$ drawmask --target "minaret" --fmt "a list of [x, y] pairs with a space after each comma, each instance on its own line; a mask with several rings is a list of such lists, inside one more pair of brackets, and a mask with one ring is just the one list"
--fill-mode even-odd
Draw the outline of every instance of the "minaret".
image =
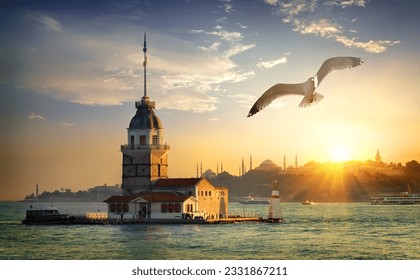
[[286, 158], [284, 154], [283, 167], [284, 172], [286, 169]]
[[379, 150], [378, 148], [375, 158], [376, 163], [380, 163], [381, 161], [381, 156], [379, 152]]
[[250, 155], [250, 166], [249, 170], [252, 170], [252, 155]]
[[223, 162], [221, 162], [221, 173], [225, 172], [223, 170]]
[[164, 141], [163, 133], [164, 131], [163, 126], [159, 118], [154, 114], [155, 102], [150, 100], [147, 94], [146, 74], [147, 58], [147, 51], [146, 34], [145, 32], [143, 49], [144, 55], [144, 60], [143, 64], [144, 70], [144, 94], [140, 101], [135, 101], [135, 106], [137, 110], [135, 115], [131, 120], [127, 132], [127, 144], [121, 145], [121, 151], [123, 155], [122, 174], [122, 194], [125, 195], [135, 194], [143, 190], [148, 190], [151, 185], [156, 179], [168, 177], [168, 154], [170, 147]]
[[36, 186], [35, 199], [38, 199], [39, 193], [39, 187], [37, 182]]
[[220, 174], [219, 173], [219, 163], [217, 161], [217, 170], [216, 175]]
[[197, 161], [196, 172], [196, 178], [199, 178], [199, 170], [198, 163]]
[[296, 153], [295, 158], [295, 169], [299, 168], [298, 167], [298, 158]]
[[273, 222], [282, 222], [283, 220], [280, 203], [280, 198], [278, 188], [278, 183], [277, 181], [273, 181], [273, 187], [272, 194], [270, 200], [269, 210], [268, 217], [268, 221]]

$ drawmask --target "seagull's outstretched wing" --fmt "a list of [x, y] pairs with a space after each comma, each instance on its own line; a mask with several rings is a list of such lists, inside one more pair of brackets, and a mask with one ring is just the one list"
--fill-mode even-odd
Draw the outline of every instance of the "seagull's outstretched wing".
[[248, 117], [250, 117], [269, 105], [273, 101], [278, 98], [283, 96], [292, 94], [305, 95], [304, 88], [304, 83], [298, 84], [282, 84], [280, 83], [273, 86], [266, 91], [255, 103], [249, 112]]
[[336, 57], [325, 60], [324, 62], [318, 71], [315, 77], [315, 81], [317, 81], [317, 83], [315, 87], [319, 86], [319, 85], [324, 78], [331, 72], [335, 70], [341, 70], [349, 68], [352, 68], [361, 65], [364, 61], [363, 59], [355, 57]]

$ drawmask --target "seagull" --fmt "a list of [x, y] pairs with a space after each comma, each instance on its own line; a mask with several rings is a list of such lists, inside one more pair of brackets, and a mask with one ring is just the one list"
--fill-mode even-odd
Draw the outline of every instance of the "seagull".
[[355, 67], [361, 65], [364, 61], [363, 59], [355, 57], [334, 57], [326, 60], [324, 62], [314, 77], [311, 77], [305, 82], [297, 84], [286, 84], [278, 83], [270, 88], [257, 100], [249, 112], [248, 117], [252, 116], [269, 105], [274, 100], [283, 96], [292, 94], [303, 95], [304, 97], [298, 107], [306, 107], [316, 103], [322, 100], [323, 96], [315, 91], [324, 78], [330, 73], [335, 70], [341, 70]]

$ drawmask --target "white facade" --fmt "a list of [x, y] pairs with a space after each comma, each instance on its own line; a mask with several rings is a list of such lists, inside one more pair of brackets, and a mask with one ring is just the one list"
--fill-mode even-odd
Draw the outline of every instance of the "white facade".
[[163, 129], [132, 129], [128, 131], [127, 143], [134, 149], [136, 149], [142, 146], [158, 146], [163, 145], [163, 133]]
[[[136, 202], [124, 202], [108, 203], [107, 211], [109, 220], [114, 220], [121, 221], [121, 219], [124, 221], [134, 220], [138, 220], [139, 218], [140, 201], [137, 200]], [[125, 203], [127, 208], [125, 209], [124, 210], [124, 205]], [[115, 207], [119, 204], [121, 208]], [[148, 201], [143, 201], [146, 202]]]
[[165, 203], [169, 204], [170, 202], [151, 202], [151, 214], [150, 218], [153, 219], [181, 219], [186, 218], [186, 215], [194, 215], [197, 210], [198, 206], [198, 200], [193, 197], [189, 197], [188, 199], [183, 202], [174, 202], [174, 204], [179, 203], [179, 213], [177, 209], [176, 209], [164, 211], [162, 209], [162, 204]]
[[107, 209], [108, 215], [108, 219], [111, 221], [122, 221], [126, 222], [133, 221], [139, 221], [151, 219], [163, 220], [167, 220], [190, 219], [196, 217], [201, 216], [198, 212], [198, 200], [191, 196], [181, 196], [170, 193], [157, 193], [143, 192], [145, 193], [134, 196], [113, 196], [105, 201], [108, 205]]

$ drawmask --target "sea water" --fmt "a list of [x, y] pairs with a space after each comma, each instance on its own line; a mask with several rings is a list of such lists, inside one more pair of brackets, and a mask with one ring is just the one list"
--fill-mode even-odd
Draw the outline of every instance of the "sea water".
[[[152, 259], [163, 260], [241, 260], [245, 259], [318, 260], [352, 260], [356, 259], [391, 260], [420, 260], [420, 226], [420, 205], [371, 205], [367, 203], [322, 203], [315, 205], [305, 206], [298, 203], [282, 203], [282, 209], [285, 222], [276, 224], [250, 222], [230, 224], [187, 224], [181, 225], [153, 224], [97, 225], [21, 225], [28, 203], [20, 202], [0, 202], [0, 259], [5, 260], [11, 259], [30, 260], [34, 259], [81, 260], [122, 260], [131, 259], [148, 260]], [[65, 213], [106, 212], [105, 203], [57, 202], [53, 204]], [[237, 203], [229, 203], [230, 214], [267, 216], [269, 205], [244, 205]]]

